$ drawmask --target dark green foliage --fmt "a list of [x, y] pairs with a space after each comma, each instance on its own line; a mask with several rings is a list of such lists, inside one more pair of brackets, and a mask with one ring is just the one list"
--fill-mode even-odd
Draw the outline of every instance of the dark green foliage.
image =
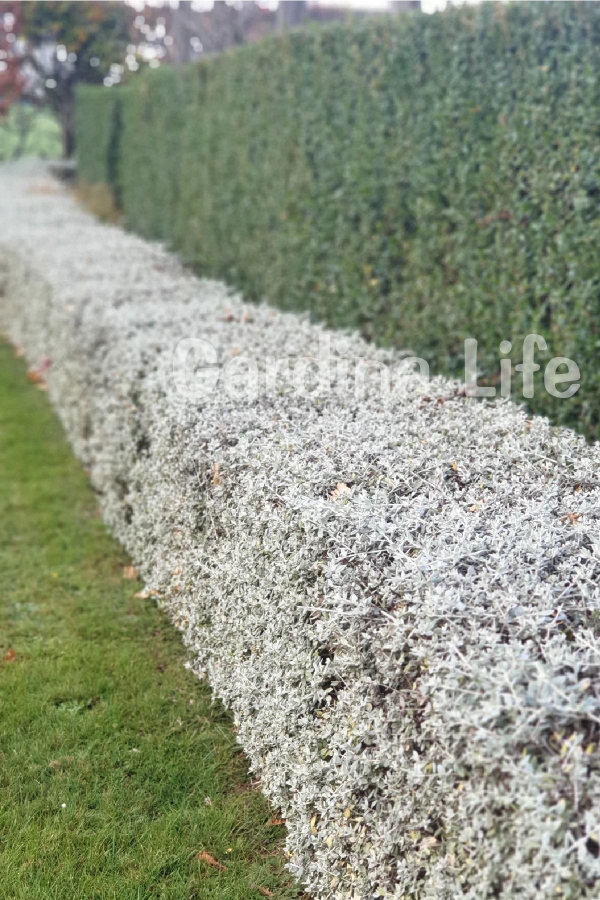
[[78, 101], [76, 105], [75, 126], [77, 135], [78, 169], [81, 179], [88, 184], [106, 183], [112, 186], [116, 193], [120, 192], [117, 177], [118, 155], [120, 151], [119, 128], [121, 121], [119, 106], [119, 96], [116, 92], [107, 89], [101, 90], [88, 86], [79, 86], [78, 91]]
[[[572, 400], [554, 400], [543, 391], [543, 354], [532, 408], [595, 435], [600, 419], [600, 374], [593, 363], [600, 340], [600, 266], [595, 249], [600, 227], [600, 7], [596, 4], [560, 3], [487, 4], [434, 16], [402, 16], [316, 30], [302, 30], [210, 59], [186, 70], [153, 71], [119, 92], [123, 111], [119, 176], [125, 218], [130, 227], [168, 242], [203, 274], [221, 277], [241, 288], [249, 298], [265, 298], [288, 309], [307, 309], [330, 324], [360, 328], [369, 338], [417, 350], [437, 371], [461, 372], [464, 338], [478, 338], [483, 370], [494, 384], [499, 372], [498, 342], [512, 339], [515, 363], [520, 359], [522, 337], [533, 330], [548, 338], [548, 355], [574, 358], [582, 371], [582, 388]], [[80, 94], [79, 155], [82, 178], [98, 177], [102, 142], [89, 136], [105, 126], [106, 90]]]
[[[146, 236], [172, 243], [181, 193], [187, 191], [188, 177], [181, 169], [182, 150], [186, 123], [189, 116], [194, 114], [191, 99], [192, 90], [196, 87], [197, 73], [193, 67], [178, 68], [166, 67], [152, 72], [152, 77], [142, 77], [133, 87], [112, 92], [122, 98], [121, 112], [123, 124], [121, 147], [121, 174], [122, 202], [128, 224]], [[131, 174], [137, 169], [140, 176], [136, 179]]]

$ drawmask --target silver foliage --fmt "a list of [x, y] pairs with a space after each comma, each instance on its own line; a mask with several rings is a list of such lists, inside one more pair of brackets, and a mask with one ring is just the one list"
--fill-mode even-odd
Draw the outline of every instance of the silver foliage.
[[[76, 453], [89, 471], [106, 519], [183, 635], [196, 671], [233, 712], [241, 742], [268, 796], [284, 811], [291, 868], [318, 898], [598, 898], [600, 879], [600, 684], [599, 680], [600, 452], [569, 431], [555, 429], [508, 402], [489, 404], [459, 396], [454, 383], [438, 378], [383, 406], [374, 390], [357, 403], [338, 377], [328, 398], [298, 397], [284, 381], [275, 397], [239, 402], [218, 391], [199, 403], [176, 397], [168, 374], [173, 347], [183, 336], [210, 339], [223, 362], [239, 351], [257, 359], [314, 354], [322, 331], [304, 318], [246, 305], [221, 284], [195, 278], [162, 248], [97, 222], [39, 173], [7, 167], [0, 174], [0, 322], [34, 367], [49, 357], [48, 390]], [[392, 360], [349, 334], [349, 353]]]

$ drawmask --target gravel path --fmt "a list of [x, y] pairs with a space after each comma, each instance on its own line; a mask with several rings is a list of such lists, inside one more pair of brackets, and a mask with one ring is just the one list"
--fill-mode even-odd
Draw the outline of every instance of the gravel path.
[[195, 398], [182, 397], [172, 376], [173, 350], [182, 338], [200, 338], [214, 345], [221, 370], [237, 357], [253, 359], [261, 382], [266, 359], [316, 357], [329, 334], [303, 318], [245, 304], [222, 284], [194, 278], [163, 248], [97, 222], [38, 170], [8, 166], [0, 170], [0, 322], [46, 382], [75, 451], [89, 470], [107, 522], [136, 560], [147, 584], [180, 628], [195, 669], [234, 712], [241, 743], [268, 794], [287, 818], [290, 866], [318, 898], [596, 898], [600, 891], [600, 683], [599, 679], [600, 451], [568, 431], [554, 429], [508, 402], [488, 403], [462, 397], [457, 383], [397, 375], [394, 396], [384, 403], [374, 378], [357, 401], [338, 359], [366, 356], [399, 368], [399, 358], [347, 334], [326, 388], [299, 395], [290, 376], [281, 375], [274, 389], [252, 398], [220, 386]]

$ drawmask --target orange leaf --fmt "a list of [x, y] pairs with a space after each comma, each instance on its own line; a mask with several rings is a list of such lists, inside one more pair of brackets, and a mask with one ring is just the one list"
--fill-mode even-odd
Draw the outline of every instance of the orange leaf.
[[226, 871], [226, 867], [220, 863], [206, 851], [203, 851], [199, 853], [197, 858], [208, 865], [216, 868], [223, 872]]
[[330, 497], [332, 499], [337, 499], [338, 497], [346, 495], [351, 493], [351, 489], [343, 482], [337, 482], [335, 489], [331, 492]]
[[218, 486], [220, 483], [220, 479], [219, 475], [220, 471], [220, 466], [219, 462], [215, 462], [213, 466], [212, 477], [212, 481], [213, 485]]
[[4, 661], [8, 663], [15, 661], [17, 657], [15, 652], [13, 648], [9, 648], [4, 657]]
[[580, 517], [580, 514], [574, 513], [569, 513], [560, 519], [561, 523], [565, 525], [568, 521], [571, 524], [575, 524]]
[[43, 378], [39, 371], [35, 370], [31, 370], [27, 372], [27, 377], [29, 381], [35, 384], [43, 383]]
[[280, 826], [285, 825], [285, 820], [282, 818], [278, 817], [274, 817], [269, 820], [268, 824], [272, 826]]
[[135, 567], [130, 565], [123, 568], [123, 578], [129, 580], [134, 580], [138, 577], [138, 573]]
[[263, 896], [268, 897], [272, 897], [274, 896], [273, 892], [268, 889], [264, 887], [258, 887], [258, 890]]

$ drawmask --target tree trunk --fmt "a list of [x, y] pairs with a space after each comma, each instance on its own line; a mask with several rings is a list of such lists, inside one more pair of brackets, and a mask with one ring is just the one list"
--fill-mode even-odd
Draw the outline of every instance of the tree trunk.
[[172, 34], [174, 41], [174, 59], [176, 64], [180, 65], [188, 63], [192, 57], [189, 28], [190, 18], [195, 14], [192, 9], [190, 0], [180, 0], [179, 6], [172, 10]]
[[279, 2], [277, 9], [277, 26], [279, 31], [283, 31], [289, 28], [295, 27], [301, 24], [306, 19], [307, 13], [307, 3], [303, 0], [286, 0], [286, 2]]
[[60, 108], [60, 118], [62, 130], [63, 144], [63, 157], [66, 159], [73, 157], [75, 148], [74, 125], [74, 100], [73, 93], [70, 87], [61, 99]]

